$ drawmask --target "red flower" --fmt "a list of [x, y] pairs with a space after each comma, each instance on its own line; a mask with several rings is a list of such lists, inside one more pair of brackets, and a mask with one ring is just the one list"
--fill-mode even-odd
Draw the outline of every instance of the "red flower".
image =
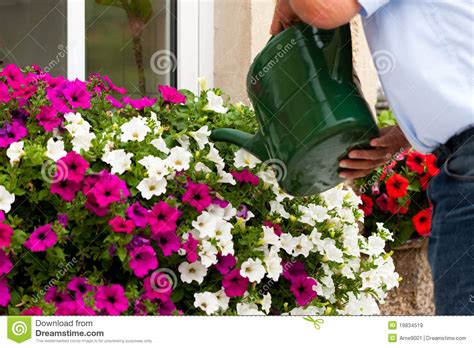
[[431, 154], [425, 156], [425, 161], [424, 163], [430, 176], [436, 176], [439, 172], [439, 170], [436, 166], [436, 161], [437, 159], [435, 155]]
[[383, 193], [376, 199], [376, 203], [378, 207], [381, 211], [387, 211], [388, 209], [389, 197], [384, 193]]
[[426, 190], [428, 186], [430, 179], [431, 181], [432, 176], [428, 173], [426, 173], [426, 174], [420, 177], [420, 183], [423, 190]]
[[412, 219], [413, 224], [418, 234], [422, 236], [429, 236], [431, 228], [432, 214], [432, 208], [428, 208], [421, 211], [415, 215]]
[[394, 199], [390, 197], [388, 199], [387, 210], [393, 214], [406, 214], [408, 210], [410, 202], [410, 200], [407, 200], [404, 206], [402, 206]]
[[403, 197], [407, 194], [407, 190], [409, 183], [408, 179], [398, 174], [394, 174], [387, 180], [386, 185], [388, 195], [392, 198], [398, 198]]
[[419, 174], [423, 174], [425, 171], [425, 162], [426, 156], [423, 154], [416, 151], [413, 151], [408, 154], [406, 162], [407, 165], [410, 170], [418, 173]]
[[361, 197], [362, 203], [363, 204], [359, 205], [359, 209], [360, 209], [364, 212], [364, 216], [369, 216], [372, 214], [373, 206], [373, 199], [368, 196], [363, 194], [359, 196]]

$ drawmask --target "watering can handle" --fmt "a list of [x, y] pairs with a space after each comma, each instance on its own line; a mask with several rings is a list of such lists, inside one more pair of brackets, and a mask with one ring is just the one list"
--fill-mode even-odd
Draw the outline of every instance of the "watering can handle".
[[251, 153], [263, 162], [271, 158], [267, 151], [266, 148], [262, 133], [259, 131], [253, 135], [239, 130], [227, 128], [220, 128], [212, 131], [210, 137], [214, 142], [220, 141], [229, 143], [237, 145]]

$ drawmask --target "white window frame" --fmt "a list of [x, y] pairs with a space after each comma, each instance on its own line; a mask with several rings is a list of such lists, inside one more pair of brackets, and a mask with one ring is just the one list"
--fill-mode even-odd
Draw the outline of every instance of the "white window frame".
[[[177, 83], [179, 89], [188, 89], [195, 93], [199, 92], [198, 77], [206, 77], [208, 87], [213, 87], [214, 79], [214, 0], [178, 0], [177, 5], [177, 54], [176, 65], [178, 78]], [[84, 80], [86, 76], [86, 62], [85, 49], [86, 45], [85, 30], [85, 2], [81, 0], [67, 0], [67, 23], [68, 79], [78, 78]]]

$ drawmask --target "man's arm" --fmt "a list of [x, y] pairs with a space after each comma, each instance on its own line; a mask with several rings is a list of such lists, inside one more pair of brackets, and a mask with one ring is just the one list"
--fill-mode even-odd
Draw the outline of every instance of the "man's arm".
[[358, 14], [361, 8], [357, 0], [278, 0], [271, 28], [271, 34], [275, 35], [295, 22], [302, 21], [319, 28], [324, 29], [333, 29], [349, 22], [354, 16]]

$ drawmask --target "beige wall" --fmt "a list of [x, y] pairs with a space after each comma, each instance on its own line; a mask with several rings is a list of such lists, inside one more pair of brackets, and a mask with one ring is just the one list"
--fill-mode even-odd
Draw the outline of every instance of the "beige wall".
[[[230, 95], [233, 101], [242, 101], [247, 103], [248, 99], [245, 90], [245, 80], [248, 69], [254, 57], [264, 46], [270, 37], [269, 31], [274, 9], [274, 0], [215, 0], [215, 86], [220, 88]], [[371, 105], [375, 105], [378, 81], [359, 18], [352, 21], [354, 60], [354, 65], [361, 81], [364, 94]]]

